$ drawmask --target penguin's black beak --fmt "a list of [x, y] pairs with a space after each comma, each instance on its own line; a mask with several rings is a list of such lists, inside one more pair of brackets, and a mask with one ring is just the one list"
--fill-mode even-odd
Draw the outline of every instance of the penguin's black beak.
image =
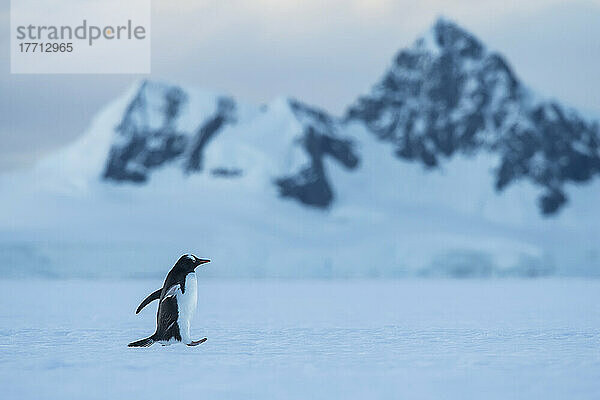
[[211, 261], [207, 259], [197, 259], [196, 262], [196, 267], [197, 267], [203, 264], [208, 263]]

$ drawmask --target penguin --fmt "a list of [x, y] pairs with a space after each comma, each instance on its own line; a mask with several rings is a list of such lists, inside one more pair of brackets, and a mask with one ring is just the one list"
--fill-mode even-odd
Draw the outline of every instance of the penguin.
[[157, 342], [166, 345], [173, 343], [184, 343], [189, 346], [196, 346], [206, 341], [207, 337], [197, 341], [192, 341], [190, 333], [190, 322], [197, 307], [197, 281], [195, 271], [197, 267], [211, 261], [206, 259], [201, 259], [191, 254], [187, 254], [180, 257], [166, 277], [162, 288], [158, 289], [143, 300], [136, 310], [136, 315], [147, 305], [155, 300], [159, 300], [157, 316], [157, 325], [155, 333], [150, 337], [129, 343], [127, 347], [148, 347]]

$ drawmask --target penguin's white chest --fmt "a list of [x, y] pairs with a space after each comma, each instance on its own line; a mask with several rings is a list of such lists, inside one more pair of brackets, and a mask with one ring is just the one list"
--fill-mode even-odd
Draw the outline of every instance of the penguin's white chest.
[[191, 273], [186, 276], [185, 285], [185, 292], [178, 291], [176, 296], [178, 309], [178, 323], [183, 343], [191, 343], [192, 339], [191, 340], [190, 323], [196, 310], [197, 302], [197, 281], [195, 273]]
[[197, 279], [195, 273], [191, 273], [186, 276], [185, 285], [185, 293], [179, 292], [177, 294], [177, 302], [180, 322], [187, 321], [191, 321], [195, 312], [197, 305]]

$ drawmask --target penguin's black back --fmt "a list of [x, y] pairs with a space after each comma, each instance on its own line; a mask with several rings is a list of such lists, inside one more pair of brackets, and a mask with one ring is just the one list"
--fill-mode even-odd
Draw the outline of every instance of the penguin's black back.
[[163, 302], [162, 299], [157, 315], [157, 328], [154, 336], [155, 340], [168, 340], [173, 338], [181, 342], [181, 336], [178, 323], [177, 323], [179, 315], [176, 297], [172, 296], [167, 298]]

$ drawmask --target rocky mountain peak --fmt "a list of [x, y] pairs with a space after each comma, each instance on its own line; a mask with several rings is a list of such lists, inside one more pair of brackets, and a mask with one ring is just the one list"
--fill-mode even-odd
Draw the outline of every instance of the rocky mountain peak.
[[543, 214], [553, 214], [568, 200], [563, 185], [569, 181], [581, 182], [600, 172], [600, 157], [598, 153], [598, 127], [556, 103], [537, 103], [500, 54], [488, 51], [478, 39], [452, 22], [440, 18], [427, 34], [417, 40], [411, 48], [400, 51], [389, 69], [368, 95], [362, 96], [347, 109], [346, 121], [361, 121], [377, 138], [390, 142], [398, 158], [422, 163], [426, 168], [435, 168], [456, 154], [471, 155], [481, 151], [497, 154], [500, 160], [494, 178], [497, 190], [501, 190], [519, 180], [526, 179], [543, 188], [538, 203]]

